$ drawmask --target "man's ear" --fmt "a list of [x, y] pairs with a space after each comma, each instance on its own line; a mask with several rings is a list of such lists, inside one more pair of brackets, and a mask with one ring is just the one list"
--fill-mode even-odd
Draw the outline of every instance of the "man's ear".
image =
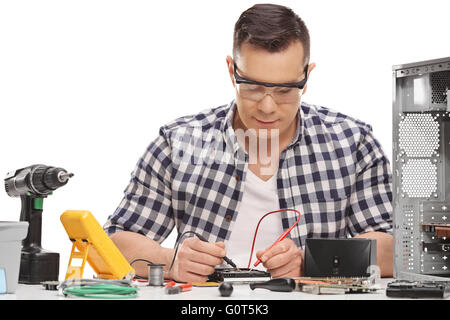
[[306, 93], [308, 84], [312, 70], [316, 67], [316, 63], [310, 63], [308, 67], [308, 79], [307, 83], [303, 89], [302, 95], [304, 95]]
[[234, 61], [232, 57], [228, 55], [226, 58], [226, 61], [229, 74], [231, 80], [234, 87], [235, 87], [234, 70]]

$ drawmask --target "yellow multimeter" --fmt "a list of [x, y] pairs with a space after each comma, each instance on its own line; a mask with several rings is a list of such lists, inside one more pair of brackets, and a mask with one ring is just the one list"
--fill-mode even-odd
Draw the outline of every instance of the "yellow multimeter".
[[[135, 271], [103, 229], [90, 211], [80, 210], [67, 210], [61, 215], [60, 219], [68, 235], [70, 240], [73, 244], [65, 279], [82, 278], [86, 260], [100, 279], [125, 279], [129, 280], [135, 275]], [[82, 259], [81, 267], [72, 265], [72, 259]]]

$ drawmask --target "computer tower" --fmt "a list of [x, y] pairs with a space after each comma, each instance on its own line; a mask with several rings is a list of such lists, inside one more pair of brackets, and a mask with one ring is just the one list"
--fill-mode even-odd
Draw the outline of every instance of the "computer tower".
[[450, 281], [450, 57], [445, 58], [393, 66], [393, 152], [392, 156], [393, 190], [394, 258], [394, 278], [408, 280], [437, 280]]

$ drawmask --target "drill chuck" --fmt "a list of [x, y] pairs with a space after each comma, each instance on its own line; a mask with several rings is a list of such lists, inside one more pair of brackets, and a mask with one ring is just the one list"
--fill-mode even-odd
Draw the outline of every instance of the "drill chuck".
[[17, 197], [23, 195], [31, 194], [37, 196], [46, 196], [58, 188], [66, 184], [67, 182], [73, 175], [72, 173], [68, 173], [65, 169], [56, 167], [41, 165], [32, 165], [15, 171], [9, 172], [5, 178], [5, 189], [8, 195], [12, 197]]
[[40, 176], [36, 177], [37, 182], [43, 182], [42, 189], [40, 189], [45, 191], [43, 192], [48, 192], [48, 190], [55, 190], [60, 187], [66, 184], [69, 178], [73, 176], [73, 174], [71, 173], [67, 173], [67, 171], [61, 168], [50, 167], [42, 173], [43, 180]]

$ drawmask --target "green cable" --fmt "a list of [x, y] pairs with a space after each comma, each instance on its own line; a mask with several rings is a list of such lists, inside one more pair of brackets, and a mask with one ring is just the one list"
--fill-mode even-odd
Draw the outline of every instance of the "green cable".
[[64, 295], [72, 295], [80, 297], [92, 298], [101, 299], [112, 299], [133, 298], [137, 296], [138, 288], [136, 287], [127, 287], [116, 285], [106, 284], [101, 283], [88, 286], [80, 286], [68, 287], [63, 290]]

